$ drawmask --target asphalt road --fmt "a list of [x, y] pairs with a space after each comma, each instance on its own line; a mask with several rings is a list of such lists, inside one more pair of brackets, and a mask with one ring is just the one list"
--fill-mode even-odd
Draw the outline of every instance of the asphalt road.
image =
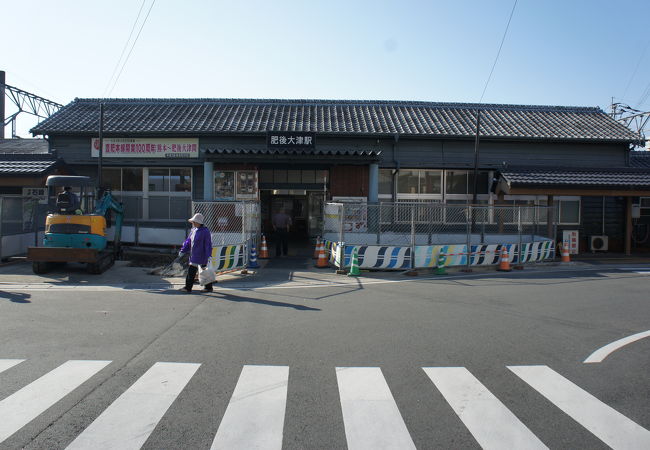
[[191, 448], [267, 448], [478, 448], [482, 447], [619, 448], [650, 448], [650, 338], [636, 340], [608, 355], [601, 363], [582, 362], [597, 349], [621, 338], [650, 330], [650, 266], [628, 269], [584, 266], [564, 269], [410, 278], [400, 276], [348, 278], [275, 268], [246, 280], [234, 280], [220, 284], [213, 295], [184, 294], [156, 285], [91, 285], [78, 282], [45, 285], [30, 281], [20, 286], [5, 282], [0, 293], [0, 448], [104, 448], [186, 449]]

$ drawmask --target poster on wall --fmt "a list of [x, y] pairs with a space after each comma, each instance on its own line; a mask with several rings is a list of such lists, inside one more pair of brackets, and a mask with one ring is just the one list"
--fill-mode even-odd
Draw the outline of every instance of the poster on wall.
[[237, 200], [248, 200], [257, 199], [258, 195], [257, 171], [237, 171], [237, 191], [236, 196]]
[[235, 200], [235, 171], [214, 171], [214, 185], [215, 193], [214, 198], [218, 201], [231, 201]]
[[[199, 158], [199, 143], [197, 138], [103, 138], [103, 146], [102, 157], [109, 158]], [[96, 158], [99, 157], [99, 138], [92, 138], [91, 143], [91, 156]]]
[[343, 228], [344, 232], [367, 232], [367, 197], [335, 197], [331, 198], [333, 202], [344, 203]]

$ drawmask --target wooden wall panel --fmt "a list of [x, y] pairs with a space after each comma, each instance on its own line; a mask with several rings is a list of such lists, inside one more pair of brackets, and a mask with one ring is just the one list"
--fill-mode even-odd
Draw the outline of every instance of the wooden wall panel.
[[330, 179], [329, 186], [331, 196], [345, 196], [368, 197], [369, 174], [369, 170], [368, 166], [332, 166], [330, 169]]

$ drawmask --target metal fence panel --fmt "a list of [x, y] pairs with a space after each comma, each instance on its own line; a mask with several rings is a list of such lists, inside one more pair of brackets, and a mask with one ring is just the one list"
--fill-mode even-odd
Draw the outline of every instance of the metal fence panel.
[[328, 240], [363, 245], [381, 245], [396, 246], [446, 244], [489, 244], [499, 236], [507, 235], [517, 241], [533, 242], [542, 238], [553, 239], [553, 234], [549, 236], [547, 222], [549, 206], [524, 206], [445, 204], [438, 202], [403, 201], [394, 203], [384, 202], [377, 204], [355, 203], [329, 203], [325, 205], [324, 216], [323, 237]]

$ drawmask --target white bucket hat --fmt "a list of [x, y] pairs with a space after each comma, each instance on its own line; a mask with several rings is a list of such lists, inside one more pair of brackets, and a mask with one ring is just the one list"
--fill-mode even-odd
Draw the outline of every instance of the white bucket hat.
[[194, 216], [189, 219], [188, 218], [188, 222], [195, 222], [199, 224], [204, 224], [204, 216], [200, 213], [195, 213]]

